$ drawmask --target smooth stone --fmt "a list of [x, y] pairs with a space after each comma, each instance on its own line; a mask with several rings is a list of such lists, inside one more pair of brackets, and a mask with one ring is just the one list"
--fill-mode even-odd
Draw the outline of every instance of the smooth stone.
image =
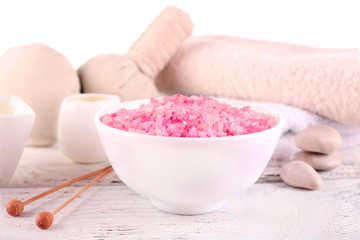
[[283, 181], [287, 184], [293, 187], [302, 188], [313, 190], [317, 189], [323, 185], [323, 181], [320, 175], [308, 164], [304, 162], [300, 161], [291, 161], [283, 166], [280, 170], [280, 176]]
[[339, 155], [335, 152], [331, 154], [324, 154], [308, 152], [300, 151], [295, 154], [293, 159], [297, 161], [301, 161], [305, 162], [315, 169], [316, 170], [329, 170], [337, 167], [342, 164], [342, 160]]
[[313, 125], [298, 133], [295, 139], [295, 143], [297, 147], [304, 151], [320, 153], [329, 154], [337, 150], [341, 145], [342, 138], [338, 131], [331, 127], [324, 125]]

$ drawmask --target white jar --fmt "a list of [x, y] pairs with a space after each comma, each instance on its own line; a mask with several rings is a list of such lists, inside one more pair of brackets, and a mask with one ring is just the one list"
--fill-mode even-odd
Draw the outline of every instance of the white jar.
[[94, 117], [97, 112], [109, 106], [115, 105], [120, 102], [120, 98], [116, 95], [87, 93], [85, 94], [78, 94], [67, 97], [63, 100], [61, 105], [58, 126], [58, 137], [59, 149], [69, 158], [78, 163], [94, 163], [106, 161], [107, 157], [104, 150], [95, 126]]

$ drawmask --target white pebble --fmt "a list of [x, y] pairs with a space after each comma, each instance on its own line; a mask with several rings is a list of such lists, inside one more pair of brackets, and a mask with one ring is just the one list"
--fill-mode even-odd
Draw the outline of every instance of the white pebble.
[[342, 160], [339, 155], [335, 152], [327, 155], [325, 154], [316, 153], [300, 151], [294, 155], [294, 160], [306, 162], [307, 163], [316, 170], [329, 170], [337, 167], [342, 164]]
[[302, 131], [298, 133], [298, 134], [295, 138], [295, 143], [297, 147], [304, 151], [320, 153], [329, 154], [337, 150], [341, 145], [341, 136], [338, 131], [331, 127], [324, 125], [313, 125]]
[[317, 189], [323, 185], [323, 181], [320, 175], [308, 164], [304, 162], [300, 161], [291, 161], [283, 166], [280, 170], [280, 176], [284, 182], [291, 186], [301, 188], [309, 189], [313, 190]]

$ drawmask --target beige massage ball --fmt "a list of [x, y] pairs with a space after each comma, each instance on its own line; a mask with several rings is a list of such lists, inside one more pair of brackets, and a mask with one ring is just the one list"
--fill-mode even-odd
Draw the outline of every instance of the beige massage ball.
[[30, 106], [35, 111], [36, 115], [34, 126], [29, 138], [28, 145], [37, 146], [48, 146], [54, 143], [56, 139], [57, 122], [60, 105], [64, 97], [74, 94], [79, 93], [80, 87], [78, 76], [69, 61], [61, 54], [48, 46], [41, 44], [32, 44], [23, 46], [13, 47], [7, 50], [0, 58], [0, 94], [13, 94], [18, 96]]

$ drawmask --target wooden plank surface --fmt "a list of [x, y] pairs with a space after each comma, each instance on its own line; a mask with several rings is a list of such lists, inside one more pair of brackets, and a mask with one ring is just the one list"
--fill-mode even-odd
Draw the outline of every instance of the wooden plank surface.
[[[30, 205], [26, 206], [23, 215], [15, 218], [7, 215], [4, 210], [0, 212], [1, 226], [0, 239], [241, 239], [359, 239], [360, 219], [360, 183], [359, 179], [343, 180], [327, 180], [320, 191], [311, 191], [289, 188], [284, 183], [256, 184], [240, 196], [229, 201], [224, 208], [209, 214], [194, 216], [180, 216], [165, 213], [154, 208], [148, 200], [132, 191], [121, 183], [114, 184], [110, 186], [95, 186], [56, 215], [53, 226], [47, 230], [41, 230], [36, 227], [34, 220], [37, 213], [46, 210], [52, 210], [76, 191], [78, 187], [71, 187], [56, 193]], [[9, 189], [1, 188], [0, 192], [1, 196], [1, 208], [4, 209], [7, 201], [14, 198], [27, 198], [36, 193], [42, 192], [46, 188], [13, 188]], [[112, 181], [110, 177], [103, 181]]]
[[49, 148], [26, 148], [14, 177], [9, 185], [0, 187], [0, 239], [144, 239], [360, 239], [360, 147], [342, 149], [338, 152], [343, 159], [343, 165], [331, 171], [320, 172], [325, 184], [320, 190], [312, 191], [291, 188], [279, 180], [279, 167], [290, 160], [295, 149], [288, 150], [293, 146], [290, 137], [288, 147], [279, 151], [288, 151], [287, 155], [275, 155], [256, 184], [236, 198], [229, 201], [224, 208], [210, 214], [195, 216], [178, 216], [162, 212], [154, 208], [147, 199], [137, 194], [123, 184], [115, 174], [111, 173], [56, 215], [54, 225], [47, 231], [38, 229], [35, 224], [36, 213], [46, 210], [52, 210], [78, 190], [80, 186], [84, 186], [89, 180], [82, 181], [27, 206], [22, 216], [16, 218], [8, 216], [5, 211], [6, 202], [14, 198], [24, 200], [73, 178], [108, 165], [108, 163], [86, 165], [74, 163], [61, 154], [56, 145]]

